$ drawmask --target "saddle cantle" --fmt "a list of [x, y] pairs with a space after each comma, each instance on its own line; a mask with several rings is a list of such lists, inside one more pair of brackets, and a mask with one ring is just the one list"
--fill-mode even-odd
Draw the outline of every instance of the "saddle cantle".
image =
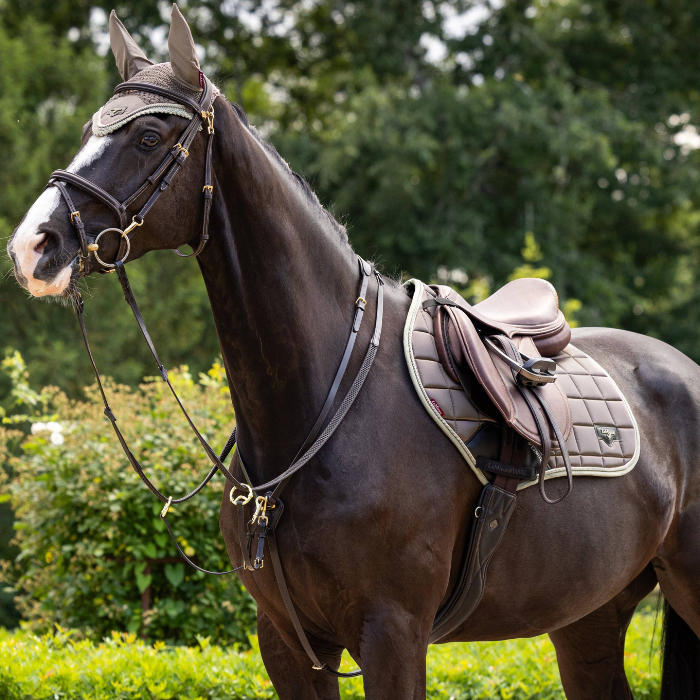
[[[618, 476], [629, 472], [636, 464], [639, 454], [639, 434], [632, 412], [616, 384], [598, 363], [570, 343], [571, 331], [559, 308], [555, 290], [549, 282], [537, 279], [520, 279], [508, 284], [481, 303], [471, 306], [453, 290], [444, 286], [428, 286], [417, 280], [410, 280], [406, 287], [413, 297], [404, 332], [404, 351], [414, 387], [430, 414], [455, 445], [483, 484], [491, 483], [494, 474], [478, 469], [477, 458], [499, 459], [504, 432], [511, 428], [539, 452], [543, 447], [529, 407], [524, 402], [508, 365], [486, 347], [483, 338], [487, 332], [503, 334], [527, 355], [533, 357], [547, 355], [556, 362], [556, 381], [542, 387], [565, 439], [573, 474], [592, 476]], [[546, 472], [547, 479], [566, 475], [561, 452], [550, 430], [551, 453]], [[530, 471], [539, 469], [537, 453], [529, 448], [523, 463]], [[423, 309], [423, 303], [437, 297], [453, 300], [460, 308], [440, 304]], [[519, 490], [536, 484], [535, 477], [520, 480]]]

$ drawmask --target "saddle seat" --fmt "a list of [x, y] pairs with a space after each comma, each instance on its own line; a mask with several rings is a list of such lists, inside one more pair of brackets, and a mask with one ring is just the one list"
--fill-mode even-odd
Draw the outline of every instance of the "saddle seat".
[[[464, 384], [465, 370], [470, 370], [508, 425], [532, 443], [542, 448], [542, 441], [536, 420], [518, 388], [512, 369], [484, 341], [484, 336], [506, 336], [520, 352], [531, 358], [555, 356], [568, 345], [571, 337], [570, 327], [558, 306], [558, 298], [554, 287], [545, 280], [534, 278], [522, 278], [509, 283], [479, 304], [471, 305], [452, 289], [443, 285], [433, 285], [427, 289], [438, 300], [447, 300], [453, 304], [438, 303], [434, 308], [433, 315], [435, 344], [442, 366], [456, 382]], [[572, 429], [572, 420], [567, 398], [555, 381], [539, 389], [550, 406], [564, 438], [568, 439]], [[553, 432], [549, 437], [555, 441]]]
[[559, 310], [557, 293], [552, 284], [545, 280], [536, 278], [522, 278], [510, 282], [483, 301], [472, 307], [472, 314], [484, 325], [497, 329], [509, 337], [518, 336], [531, 336], [542, 355], [555, 355], [569, 343], [571, 333], [563, 313]]

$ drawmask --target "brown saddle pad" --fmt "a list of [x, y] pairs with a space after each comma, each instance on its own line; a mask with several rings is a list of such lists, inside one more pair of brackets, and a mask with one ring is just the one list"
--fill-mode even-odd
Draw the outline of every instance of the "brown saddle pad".
[[[504, 382], [498, 386], [500, 406], [494, 401], [493, 392], [489, 392], [480, 381], [474, 381], [474, 390], [468, 394], [454, 378], [454, 369], [444, 367], [435, 337], [434, 309], [423, 309], [421, 304], [437, 293], [418, 280], [411, 280], [405, 284], [413, 299], [404, 329], [404, 352], [413, 383], [420, 399], [432, 417], [455, 445], [483, 484], [489, 483], [490, 477], [476, 467], [476, 456], [491, 448], [488, 434], [513, 426], [528, 440], [536, 454], [540, 439], [534, 427], [527, 424], [527, 413], [507, 412], [506, 402], [511, 398], [509, 383], [514, 383], [509, 369], [494, 362]], [[556, 382], [547, 386], [549, 402], [553, 407], [565, 437], [574, 475], [618, 477], [630, 471], [638, 460], [640, 446], [638, 429], [630, 408], [614, 381], [597, 362], [570, 343], [551, 358], [557, 363]], [[559, 451], [554, 443], [546, 478], [564, 477], [565, 471]], [[537, 354], [531, 335], [517, 339], [522, 351]], [[560, 346], [569, 339], [562, 335], [563, 326], [559, 320], [556, 331]], [[532, 480], [520, 483], [521, 490], [537, 482]], [[446, 288], [439, 287], [440, 295], [447, 294]], [[548, 310], [548, 315], [555, 319], [555, 311]], [[498, 382], [498, 374], [490, 380]]]

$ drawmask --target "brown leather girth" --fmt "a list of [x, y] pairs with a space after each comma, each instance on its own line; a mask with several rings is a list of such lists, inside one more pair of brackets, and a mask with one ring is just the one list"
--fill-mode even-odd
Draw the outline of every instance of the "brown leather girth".
[[[516, 504], [516, 491], [520, 479], [498, 474], [493, 482], [483, 487], [473, 518], [467, 551], [459, 576], [450, 596], [435, 616], [429, 643], [438, 642], [458, 628], [475, 610], [483, 596], [488, 565], [502, 539]], [[515, 466], [523, 465], [526, 446], [523, 438], [504, 425], [501, 452], [501, 462]]]

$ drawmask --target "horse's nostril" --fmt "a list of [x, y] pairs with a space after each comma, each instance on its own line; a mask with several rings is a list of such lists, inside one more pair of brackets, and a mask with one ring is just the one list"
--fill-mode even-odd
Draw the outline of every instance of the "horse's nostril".
[[49, 233], [43, 233], [40, 241], [36, 244], [34, 248], [35, 252], [39, 254], [43, 254], [45, 248], [49, 240]]

